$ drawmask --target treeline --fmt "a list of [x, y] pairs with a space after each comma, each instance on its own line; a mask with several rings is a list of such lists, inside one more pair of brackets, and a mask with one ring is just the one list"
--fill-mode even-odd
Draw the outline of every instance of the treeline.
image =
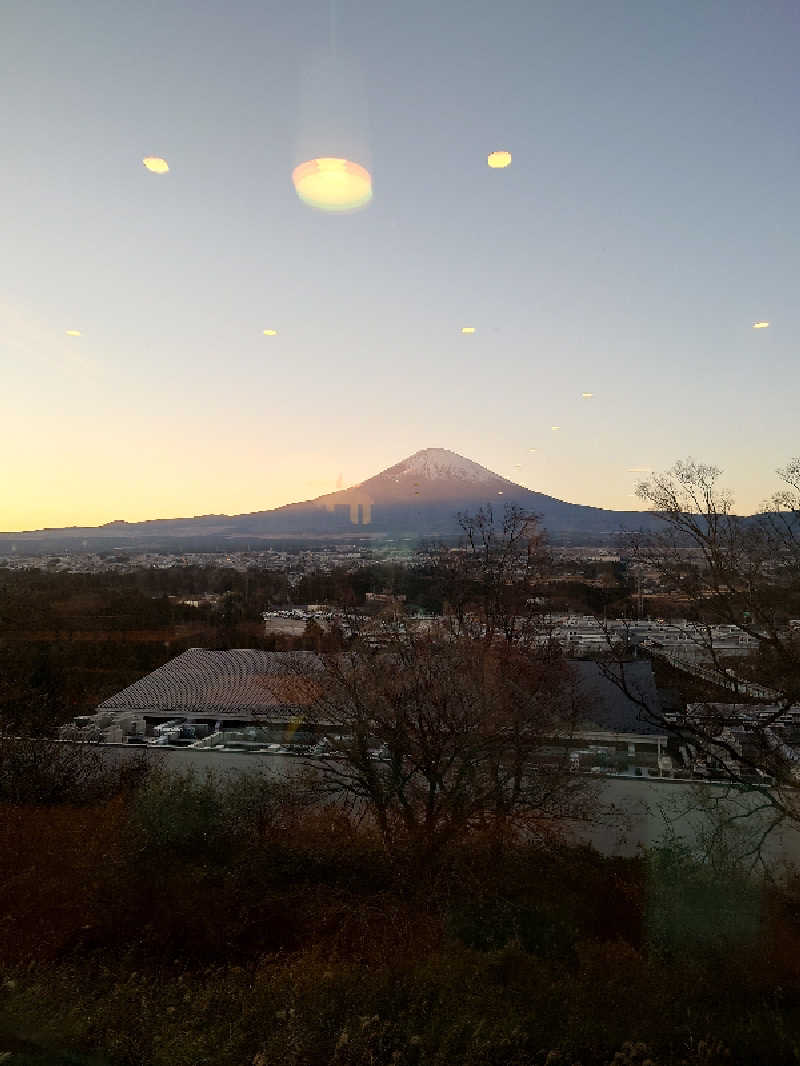
[[795, 876], [778, 884], [746, 876], [721, 855], [693, 858], [675, 844], [632, 858], [608, 858], [550, 836], [531, 843], [474, 834], [424, 862], [414, 852], [387, 852], [366, 826], [357, 826], [343, 810], [317, 804], [312, 794], [255, 776], [217, 782], [129, 768], [122, 777], [97, 764], [57, 766], [50, 755], [0, 752], [0, 1050], [12, 1049], [7, 1063], [104, 1063], [108, 1066], [286, 1066], [555, 1066], [561, 1064], [637, 1066], [774, 1066], [795, 1061], [800, 1013], [800, 884]]
[[[438, 615], [445, 609], [448, 597], [448, 575], [439, 561], [428, 565], [410, 567], [393, 564], [377, 564], [350, 572], [344, 569], [306, 574], [291, 593], [292, 601], [299, 604], [311, 603], [364, 604], [367, 592], [406, 596], [407, 606]], [[584, 564], [550, 562], [547, 581], [537, 591], [546, 598], [551, 610], [587, 614], [606, 612], [612, 618], [634, 609], [635, 584], [631, 579], [624, 564], [588, 562]]]
[[11, 635], [15, 632], [56, 631], [61, 634], [88, 629], [96, 631], [142, 630], [200, 620], [213, 621], [213, 613], [173, 602], [169, 597], [201, 596], [205, 594], [230, 595], [242, 603], [244, 617], [254, 621], [268, 605], [286, 602], [287, 582], [286, 574], [255, 568], [243, 573], [231, 568], [189, 566], [164, 569], [142, 569], [127, 573], [74, 573], [0, 568], [0, 635]]
[[[44, 570], [12, 570], [0, 567], [0, 637], [13, 637], [15, 633], [51, 633], [140, 631], [196, 622], [214, 624], [227, 603], [232, 604], [238, 620], [259, 621], [263, 610], [287, 604], [328, 603], [344, 606], [364, 605], [367, 593], [388, 593], [404, 597], [409, 605], [430, 613], [442, 613], [447, 599], [447, 575], [434, 563], [423, 568], [379, 563], [354, 570], [342, 568], [305, 574], [293, 589], [289, 588], [287, 574], [253, 567], [243, 572], [231, 568], [194, 566], [139, 570], [129, 573], [76, 574]], [[553, 610], [619, 613], [631, 604], [632, 586], [622, 567], [612, 564], [587, 564], [587, 580], [561, 575], [555, 566], [544, 590]], [[224, 598], [222, 604], [194, 607], [175, 602], [175, 598], [201, 597], [208, 594]], [[597, 572], [603, 570], [602, 581], [598, 585]]]

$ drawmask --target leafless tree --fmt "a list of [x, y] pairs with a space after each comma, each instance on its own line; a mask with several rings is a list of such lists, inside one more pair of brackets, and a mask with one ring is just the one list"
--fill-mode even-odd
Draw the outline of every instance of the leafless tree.
[[[792, 711], [800, 702], [800, 630], [791, 622], [800, 616], [800, 458], [778, 472], [786, 487], [767, 501], [757, 515], [742, 517], [733, 513], [733, 496], [719, 486], [721, 470], [689, 459], [637, 486], [637, 493], [664, 522], [662, 531], [633, 536], [630, 546], [633, 561], [656, 577], [666, 595], [681, 596], [692, 624], [686, 635], [696, 651], [695, 663], [672, 662], [693, 674], [703, 695], [682, 717], [665, 716], [630, 685], [625, 673], [626, 649], [609, 639], [610, 654], [605, 673], [639, 705], [643, 718], [694, 746], [698, 753], [716, 762], [716, 774], [736, 788], [761, 791], [782, 820], [800, 820], [797, 761], [784, 729]], [[741, 636], [743, 644], [740, 655], [722, 654], [718, 642], [719, 626], [728, 627], [729, 637]], [[708, 700], [709, 687], [717, 694]]]
[[490, 645], [500, 641], [508, 646], [527, 647], [540, 644], [546, 631], [543, 624], [540, 593], [543, 579], [549, 571], [550, 561], [545, 535], [536, 516], [513, 505], [507, 505], [500, 519], [490, 503], [473, 513], [461, 513], [458, 517], [463, 536], [459, 547], [449, 549], [441, 547], [434, 552], [435, 564], [441, 583], [450, 630], [456, 634], [482, 640]]
[[540, 831], [548, 824], [584, 813], [591, 787], [585, 779], [569, 774], [566, 757], [547, 750], [553, 739], [571, 734], [582, 710], [567, 664], [540, 661], [509, 645], [489, 645], [484, 641], [408, 633], [389, 649], [361, 649], [326, 658], [324, 675], [319, 678], [315, 718], [328, 737], [323, 761], [325, 786], [352, 799], [376, 822], [388, 849], [403, 841], [432, 854], [449, 841], [477, 828]]

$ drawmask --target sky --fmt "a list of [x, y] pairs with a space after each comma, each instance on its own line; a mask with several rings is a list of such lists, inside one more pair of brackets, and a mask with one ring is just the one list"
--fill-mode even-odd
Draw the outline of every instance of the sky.
[[[359, 0], [7, 0], [0, 13], [0, 112], [4, 134], [0, 275], [0, 530], [261, 510], [355, 484], [425, 447], [446, 447], [530, 488], [573, 502], [617, 509], [636, 509], [635, 482], [688, 456], [720, 466], [740, 512], [752, 512], [779, 486], [774, 471], [800, 452], [797, 278], [800, 274], [798, 6], [789, 0], [676, 0], [666, 5], [617, 0], [405, 0], [401, 5]], [[359, 213], [331, 215], [300, 202], [291, 171], [319, 140], [321, 156], [338, 144], [371, 172], [374, 198]], [[510, 167], [491, 170], [486, 155], [501, 148], [513, 153]], [[341, 80], [321, 95], [323, 63], [333, 62]], [[141, 164], [146, 155], [166, 158], [170, 173], [154, 175]]]

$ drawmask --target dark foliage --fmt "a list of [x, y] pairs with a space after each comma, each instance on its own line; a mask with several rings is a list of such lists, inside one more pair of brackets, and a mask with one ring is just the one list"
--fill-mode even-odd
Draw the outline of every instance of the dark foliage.
[[137, 786], [84, 806], [4, 804], [0, 821], [0, 1050], [11, 1051], [9, 1062], [187, 1066], [197, 1063], [268, 1066], [279, 1063], [425, 1066], [507, 1064], [699, 1064], [792, 1062], [800, 1013], [800, 970], [797, 951], [800, 898], [794, 879], [775, 885], [735, 877], [720, 885], [707, 867], [673, 845], [637, 859], [605, 859], [588, 848], [511, 842], [480, 833], [447, 849], [428, 870], [413, 870], [335, 808], [315, 806], [306, 794], [255, 776], [230, 782], [152, 774]]

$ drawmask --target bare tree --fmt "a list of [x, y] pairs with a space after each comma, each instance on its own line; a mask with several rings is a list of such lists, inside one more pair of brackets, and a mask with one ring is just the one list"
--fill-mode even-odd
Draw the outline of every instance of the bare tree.
[[[721, 470], [689, 459], [637, 486], [637, 493], [665, 523], [662, 532], [636, 534], [630, 545], [634, 562], [654, 574], [667, 595], [680, 596], [687, 605], [687, 640], [696, 652], [693, 663], [673, 658], [672, 663], [693, 674], [702, 695], [682, 716], [664, 715], [629, 684], [625, 671], [626, 650], [609, 639], [610, 659], [605, 671], [639, 706], [643, 718], [690, 744], [717, 767], [715, 773], [735, 787], [761, 791], [781, 819], [800, 820], [797, 765], [800, 761], [789, 743], [792, 711], [800, 701], [800, 631], [792, 620], [800, 616], [800, 458], [778, 472], [786, 488], [767, 501], [758, 515], [743, 517], [733, 514], [733, 496], [719, 486]], [[729, 639], [741, 639], [741, 653], [732, 656], [720, 648], [721, 626]], [[716, 695], [708, 700], [709, 687]]]
[[550, 560], [544, 533], [537, 517], [513, 505], [507, 505], [500, 520], [490, 503], [473, 513], [461, 513], [458, 517], [463, 536], [459, 548], [449, 549], [441, 547], [435, 552], [435, 564], [440, 579], [451, 631], [490, 644], [501, 641], [509, 646], [528, 647], [540, 643], [543, 632], [540, 596], [542, 580], [549, 570]]
[[478, 641], [409, 633], [387, 650], [362, 649], [327, 658], [325, 674], [319, 680], [315, 719], [328, 737], [323, 763], [325, 784], [330, 791], [349, 796], [372, 817], [389, 849], [401, 841], [420, 846], [430, 854], [451, 840], [477, 828], [540, 830], [553, 821], [579, 815], [586, 805], [589, 783], [569, 773], [565, 757], [547, 749], [554, 739], [572, 733], [581, 709], [567, 664], [541, 662], [515, 648]]

